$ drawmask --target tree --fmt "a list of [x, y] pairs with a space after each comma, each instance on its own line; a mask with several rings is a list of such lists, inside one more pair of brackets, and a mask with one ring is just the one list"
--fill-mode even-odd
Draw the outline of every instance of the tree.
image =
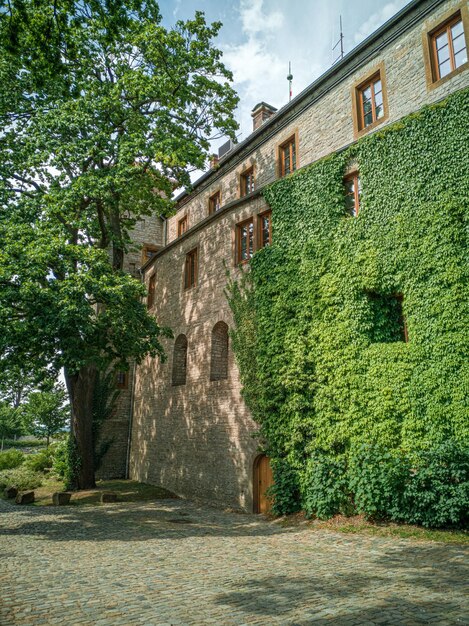
[[3, 451], [4, 439], [15, 437], [22, 434], [22, 429], [21, 422], [17, 414], [17, 410], [13, 408], [4, 402], [0, 402], [0, 438], [1, 440], [0, 451]]
[[63, 430], [70, 418], [70, 407], [66, 402], [67, 395], [62, 385], [58, 384], [50, 391], [34, 392], [29, 394], [28, 400], [21, 408], [21, 413], [26, 431], [40, 438], [46, 438], [46, 446], [49, 446], [50, 438]]
[[13, 362], [29, 362], [54, 374], [63, 366], [72, 409], [72, 433], [81, 461], [77, 484], [78, 488], [94, 487], [92, 420], [93, 393], [97, 372], [116, 366], [127, 368], [129, 360], [141, 361], [146, 355], [164, 357], [160, 339], [164, 332], [142, 304], [143, 286], [122, 271], [123, 256], [131, 244], [131, 229], [143, 215], [169, 212], [174, 188], [189, 184], [189, 170], [204, 167], [214, 130], [233, 138], [236, 127], [232, 114], [238, 100], [228, 82], [232, 76], [221, 63], [221, 52], [211, 44], [222, 24], [207, 25], [202, 13], [196, 12], [194, 19], [168, 29], [162, 26], [158, 6], [154, 0], [11, 0], [0, 12], [0, 325], [0, 358]]

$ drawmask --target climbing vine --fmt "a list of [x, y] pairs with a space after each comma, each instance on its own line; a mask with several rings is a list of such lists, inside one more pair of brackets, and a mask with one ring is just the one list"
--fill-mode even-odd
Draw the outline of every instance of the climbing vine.
[[[228, 295], [235, 319], [232, 341], [240, 368], [244, 397], [260, 427], [263, 446], [273, 459], [286, 459], [301, 472], [308, 458], [319, 452], [335, 459], [346, 458], [354, 448], [364, 443], [382, 446], [389, 450], [422, 451], [452, 438], [460, 442], [468, 441], [469, 339], [469, 306], [467, 242], [469, 207], [469, 90], [463, 90], [365, 138], [344, 151], [332, 155], [270, 185], [263, 194], [272, 209], [273, 245], [256, 252], [242, 281], [229, 284]], [[357, 165], [363, 189], [358, 218], [346, 213], [343, 178], [348, 168]], [[399, 293], [408, 334], [407, 343], [395, 334], [398, 313], [387, 304], [394, 302]]]

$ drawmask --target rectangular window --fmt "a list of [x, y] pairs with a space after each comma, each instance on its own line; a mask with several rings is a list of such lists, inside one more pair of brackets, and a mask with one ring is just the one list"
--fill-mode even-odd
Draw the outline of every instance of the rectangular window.
[[258, 216], [258, 242], [259, 248], [262, 248], [271, 245], [272, 241], [271, 211], [266, 211]]
[[241, 174], [240, 179], [240, 192], [241, 198], [249, 194], [254, 192], [254, 167], [252, 167], [247, 170]]
[[186, 290], [195, 286], [197, 282], [198, 268], [198, 254], [197, 248], [186, 254], [185, 269], [185, 274], [184, 283]]
[[360, 107], [359, 111], [360, 115], [360, 130], [365, 128], [384, 117], [384, 112], [383, 89], [381, 78], [379, 73], [359, 89], [359, 103]]
[[144, 244], [142, 250], [142, 265], [143, 265], [148, 261], [155, 256], [158, 250], [159, 249], [155, 246], [148, 244]]
[[147, 300], [147, 309], [151, 309], [154, 303], [155, 296], [156, 278], [156, 274], [152, 274], [150, 277], [149, 282]]
[[116, 374], [116, 387], [120, 389], [127, 389], [128, 387], [128, 372], [120, 371], [119, 370]]
[[297, 169], [296, 140], [295, 135], [286, 142], [279, 147], [279, 160], [280, 176], [284, 176], [289, 174]]
[[361, 194], [361, 184], [358, 172], [354, 172], [344, 178], [345, 200], [346, 209], [349, 214], [354, 217], [357, 217], [360, 208]]
[[463, 22], [460, 13], [459, 13], [431, 34], [432, 63], [434, 75], [434, 80], [437, 81], [452, 73], [464, 64], [468, 62], [468, 58], [466, 41]]
[[222, 192], [218, 191], [211, 196], [210, 195], [209, 202], [209, 214], [212, 214], [219, 211], [221, 207], [221, 193]]
[[179, 237], [184, 234], [187, 230], [188, 225], [188, 221], [187, 216], [184, 216], [183, 218], [178, 221], [177, 233], [178, 237]]
[[241, 223], [236, 226], [236, 249], [237, 247], [236, 261], [238, 264], [247, 262], [248, 260], [252, 258], [254, 251], [254, 239], [253, 241], [254, 225], [252, 218]]

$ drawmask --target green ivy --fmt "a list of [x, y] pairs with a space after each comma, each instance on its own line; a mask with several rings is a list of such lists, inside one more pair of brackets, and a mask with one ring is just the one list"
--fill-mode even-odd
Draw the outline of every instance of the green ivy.
[[[244, 397], [260, 427], [260, 434], [272, 459], [287, 458], [302, 473], [310, 456], [319, 450], [337, 460], [365, 442], [393, 450], [420, 451], [452, 438], [461, 442], [469, 438], [468, 402], [469, 306], [467, 242], [469, 206], [469, 90], [465, 89], [365, 138], [344, 151], [332, 155], [272, 184], [263, 193], [272, 210], [273, 245], [255, 254], [243, 279], [228, 285], [228, 295], [235, 319], [232, 341], [240, 369]], [[358, 165], [363, 192], [359, 215], [355, 219], [346, 214], [343, 181], [344, 173], [353, 162]], [[402, 295], [409, 342], [400, 341], [399, 312], [390, 305], [396, 294]]]

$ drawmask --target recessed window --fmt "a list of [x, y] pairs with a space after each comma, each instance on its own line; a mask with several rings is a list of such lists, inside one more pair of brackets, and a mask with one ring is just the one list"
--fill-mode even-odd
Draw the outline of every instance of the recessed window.
[[254, 250], [254, 224], [252, 218], [241, 223], [236, 226], [236, 260], [237, 264], [244, 263], [252, 258]]
[[394, 294], [390, 295], [373, 292], [368, 292], [367, 296], [370, 308], [370, 326], [371, 342], [378, 343], [408, 342], [408, 333], [406, 320], [404, 314], [402, 294]]
[[241, 174], [240, 179], [240, 193], [241, 197], [243, 197], [254, 192], [254, 167], [252, 167], [247, 170]]
[[297, 146], [296, 137], [292, 136], [288, 141], [284, 143], [279, 146], [279, 170], [280, 176], [284, 176], [289, 174], [297, 169]]
[[272, 241], [272, 228], [271, 211], [266, 211], [258, 216], [258, 247], [261, 248], [271, 245]]
[[126, 371], [118, 371], [116, 374], [116, 387], [120, 389], [127, 389], [128, 387], [128, 372]]
[[186, 385], [187, 367], [187, 356], [188, 342], [185, 335], [181, 334], [176, 338], [174, 348], [173, 355], [172, 378], [172, 385], [175, 386]]
[[358, 172], [355, 172], [348, 175], [344, 178], [345, 202], [346, 210], [351, 216], [356, 217], [359, 213], [361, 197], [361, 184]]
[[188, 226], [188, 221], [187, 216], [182, 217], [178, 222], [177, 229], [178, 238], [179, 237], [184, 234], [187, 230]]
[[432, 64], [434, 76], [434, 80], [437, 81], [452, 73], [468, 61], [467, 47], [463, 21], [459, 11], [458, 14], [441, 26], [430, 35], [431, 42]]
[[155, 298], [156, 276], [156, 274], [152, 274], [150, 277], [149, 282], [147, 300], [147, 307], [149, 310], [153, 306]]
[[218, 191], [211, 196], [210, 195], [209, 202], [209, 214], [212, 214], [219, 211], [221, 207], [221, 193], [222, 192]]
[[195, 286], [197, 282], [198, 268], [198, 252], [196, 247], [195, 249], [186, 254], [184, 283], [186, 290]]
[[144, 244], [142, 248], [142, 265], [143, 265], [156, 255], [157, 251], [158, 253], [158, 249], [156, 246], [149, 244]]
[[212, 329], [211, 356], [210, 381], [224, 380], [228, 378], [228, 327], [226, 323], [222, 321], [218, 321]]

